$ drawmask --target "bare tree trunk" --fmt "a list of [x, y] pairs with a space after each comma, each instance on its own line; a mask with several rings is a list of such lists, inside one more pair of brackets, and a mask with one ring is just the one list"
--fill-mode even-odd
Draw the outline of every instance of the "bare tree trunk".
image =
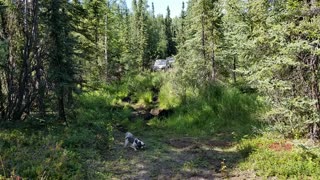
[[10, 22], [7, 22], [11, 19], [13, 19], [13, 15], [14, 16], [12, 12], [4, 12], [6, 13], [1, 13], [1, 22], [3, 39], [7, 40], [8, 44], [7, 50], [8, 52], [6, 58], [6, 65], [4, 75], [5, 73], [6, 86], [7, 90], [6, 105], [5, 109], [3, 113], [6, 120], [11, 120], [12, 118], [11, 116], [13, 111], [14, 105], [13, 106], [14, 98], [14, 93], [15, 91], [13, 79], [14, 75], [15, 65], [13, 48], [11, 42], [12, 42], [13, 32], [11, 32], [9, 26], [8, 28]]
[[105, 52], [104, 56], [105, 60], [105, 74], [106, 82], [108, 82], [109, 75], [108, 72], [108, 36], [107, 32], [108, 28], [108, 15], [106, 11], [105, 22], [105, 38], [104, 36], [105, 40]]
[[211, 48], [212, 48], [211, 52], [212, 50], [211, 55], [211, 63], [212, 67], [211, 72], [211, 79], [212, 81], [216, 81], [216, 67], [215, 52], [215, 44], [214, 39], [215, 41], [214, 28], [214, 23], [212, 20], [211, 24], [212, 22], [212, 25], [210, 29], [211, 35]]
[[[205, 34], [204, 19], [204, 13], [201, 17], [202, 31], [202, 35], [201, 39], [202, 43], [202, 53], [204, 60], [206, 59], [206, 55], [205, 44]], [[206, 61], [205, 62], [206, 64]]]
[[26, 41], [23, 54], [23, 68], [20, 73], [19, 84], [19, 88], [17, 97], [16, 101], [16, 105], [14, 111], [15, 111], [13, 117], [14, 120], [19, 120], [21, 117], [23, 113], [23, 108], [24, 110], [23, 104], [28, 104], [30, 103], [24, 101], [27, 101], [29, 99], [30, 91], [27, 86], [29, 82], [30, 78], [30, 64], [29, 60], [30, 50], [31, 44], [30, 39], [28, 34], [26, 34]]
[[[318, 114], [320, 114], [320, 95], [319, 90], [318, 71], [318, 59], [319, 61], [318, 56], [314, 55], [312, 55], [311, 58], [311, 68], [312, 74], [311, 87], [311, 98], [316, 101], [315, 106], [315, 108]], [[311, 126], [310, 132], [312, 140], [313, 138], [314, 140], [319, 138], [319, 124], [316, 122], [314, 122]]]
[[211, 80], [214, 81], [216, 80], [216, 65], [215, 58], [214, 45], [212, 45], [212, 46], [211, 61], [212, 65]]
[[233, 77], [234, 85], [236, 82], [236, 59], [237, 58], [233, 57]]
[[5, 114], [4, 101], [5, 101], [4, 97], [5, 97], [3, 93], [2, 86], [2, 72], [0, 75], [0, 121], [4, 120], [5, 115], [4, 112]]
[[9, 43], [8, 53], [7, 57], [8, 61], [6, 69], [6, 77], [8, 93], [7, 98], [7, 107], [5, 115], [7, 120], [12, 120], [12, 116], [14, 105], [15, 97], [14, 78], [14, 72], [16, 68], [16, 64], [14, 58], [13, 52], [13, 48], [11, 44], [11, 36], [9, 39], [8, 45]]
[[[23, 15], [24, 19], [23, 21], [24, 27], [23, 25], [24, 45], [23, 52], [22, 54], [23, 66], [20, 73], [19, 84], [19, 88], [15, 106], [13, 118], [15, 120], [19, 120], [25, 112], [27, 115], [30, 111], [30, 107], [34, 98], [35, 94], [32, 89], [32, 63], [32, 59], [31, 55], [34, 49], [34, 44], [37, 39], [37, 21], [38, 17], [37, 13], [38, 5], [38, 0], [34, 0], [30, 1], [24, 0], [24, 6]], [[31, 24], [27, 23], [29, 18], [31, 20]]]
[[[10, 45], [10, 33], [7, 26], [9, 17], [8, 19], [9, 14], [4, 12], [5, 11], [0, 11], [1, 25], [1, 31], [0, 35], [1, 35], [0, 39], [4, 41], [8, 41], [8, 45], [7, 50], [8, 52], [6, 56], [6, 60], [7, 62], [4, 68], [3, 67], [4, 71], [1, 75], [5, 76], [4, 77], [0, 79], [1, 83], [1, 93], [1, 98], [0, 96], [1, 104], [1, 118], [4, 120], [8, 120], [9, 115], [12, 112], [8, 109], [11, 109], [12, 105], [13, 85], [11, 72], [12, 66], [12, 56], [11, 58], [12, 53], [12, 49]], [[4, 90], [2, 92], [2, 83], [3, 85]]]
[[[8, 120], [18, 120], [22, 119], [23, 114], [27, 115], [30, 111], [32, 103], [36, 96], [36, 92], [32, 89], [33, 85], [32, 75], [33, 69], [32, 54], [34, 55], [34, 45], [37, 28], [38, 10], [38, 0], [25, 0], [21, 1], [11, 2], [16, 4], [18, 8], [14, 10], [8, 10], [1, 14], [2, 39], [7, 40], [8, 44], [7, 50], [8, 52], [6, 59], [7, 62], [4, 69], [4, 73], [6, 78], [6, 101], [4, 105], [2, 103], [1, 112], [2, 116]], [[24, 43], [22, 48], [20, 48], [20, 42]]]
[[33, 37], [33, 41], [34, 43], [33, 50], [35, 62], [35, 73], [36, 71], [35, 78], [34, 89], [36, 90], [37, 94], [36, 100], [39, 113], [40, 117], [44, 118], [46, 114], [45, 109], [44, 97], [45, 95], [45, 83], [46, 85], [44, 78], [44, 70], [43, 63], [41, 57], [41, 53], [42, 49], [40, 47], [39, 36], [38, 17], [38, 0], [34, 0], [33, 3], [33, 10], [34, 8], [33, 15], [33, 33], [32, 31]]
[[67, 122], [65, 111], [65, 105], [64, 101], [65, 91], [63, 86], [58, 88], [60, 88], [58, 95], [58, 114], [59, 120], [65, 123], [67, 124], [65, 125], [68, 125]]

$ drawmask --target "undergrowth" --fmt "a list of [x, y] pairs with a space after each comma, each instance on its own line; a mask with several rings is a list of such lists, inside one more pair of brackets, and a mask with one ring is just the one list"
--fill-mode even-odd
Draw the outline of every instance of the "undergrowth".
[[[257, 113], [263, 108], [262, 103], [258, 101], [257, 96], [253, 94], [247, 94], [241, 93], [238, 89], [216, 85], [211, 85], [201, 89], [200, 89], [186, 98], [184, 102], [177, 96], [178, 100], [171, 100], [175, 102], [165, 102], [168, 104], [173, 103], [174, 114], [171, 116], [164, 122], [158, 120], [154, 120], [153, 124], [171, 129], [178, 133], [179, 133], [197, 136], [207, 136], [219, 133], [233, 133], [239, 135], [250, 134], [255, 126], [257, 127], [261, 125], [257, 118]], [[172, 99], [171, 95], [166, 95]]]
[[[185, 92], [181, 93], [174, 80], [168, 73], [153, 73], [125, 77], [123, 81], [99, 87], [98, 90], [90, 90], [75, 97], [75, 110], [69, 114], [69, 126], [58, 125], [48, 119], [44, 121], [36, 118], [30, 118], [25, 123], [0, 125], [0, 178], [18, 176], [30, 179], [109, 179], [108, 172], [105, 166], [109, 150], [113, 141], [113, 133], [114, 127], [123, 126], [139, 136], [149, 134], [153, 137], [161, 139], [166, 135], [175, 136], [192, 136], [196, 137], [203, 136], [207, 138], [216, 137], [230, 138], [239, 143], [237, 150], [245, 160], [238, 165], [241, 170], [254, 170], [259, 176], [270, 177], [306, 179], [320, 177], [320, 150], [309, 148], [304, 148], [294, 145], [285, 151], [276, 151], [271, 148], [274, 144], [279, 145], [286, 144], [286, 139], [281, 136], [276, 136], [269, 134], [264, 134], [260, 136], [254, 136], [263, 125], [258, 119], [259, 115], [264, 112], [264, 104], [254, 92], [244, 92], [234, 87], [212, 84], [198, 88], [190, 87], [184, 88]], [[148, 122], [141, 119], [129, 120], [133, 110], [132, 106], [137, 105], [147, 108], [157, 108], [164, 110], [171, 110], [171, 114], [164, 118], [155, 117]], [[194, 164], [186, 164], [184, 168], [190, 168]], [[129, 99], [129, 102], [123, 102], [124, 98]], [[159, 98], [154, 101], [155, 97]]]
[[267, 177], [276, 177], [280, 179], [317, 179], [320, 175], [320, 152], [318, 148], [305, 146], [302, 142], [297, 143], [293, 140], [285, 139], [284, 137], [273, 132], [274, 133], [265, 133], [261, 136], [254, 137], [250, 138], [244, 138], [238, 146], [238, 149], [246, 160], [239, 164], [240, 170], [248, 170], [248, 169], [256, 171], [258, 176]]
[[145, 105], [150, 105], [151, 102], [153, 97], [159, 92], [165, 77], [164, 78], [165, 75], [158, 72], [153, 73], [147, 72], [146, 72], [136, 75], [128, 75], [121, 80], [121, 82], [114, 82], [110, 85], [105, 86], [103, 89], [107, 92], [113, 95], [114, 99], [113, 100], [118, 102], [119, 104], [122, 98], [130, 97], [130, 102], [133, 103], [137, 103]]
[[110, 99], [108, 95], [97, 92], [93, 92], [84, 94], [78, 97], [75, 111], [73, 117], [69, 119], [68, 127], [48, 121], [40, 122], [35, 118], [30, 118], [25, 122], [12, 124], [8, 123], [2, 124], [0, 131], [0, 150], [1, 162], [0, 179], [7, 177], [20, 177], [30, 179], [97, 179], [101, 178], [101, 174], [99, 169], [103, 169], [102, 159], [106, 156], [111, 144], [113, 140], [111, 121], [112, 121], [112, 111], [116, 111], [110, 104]]

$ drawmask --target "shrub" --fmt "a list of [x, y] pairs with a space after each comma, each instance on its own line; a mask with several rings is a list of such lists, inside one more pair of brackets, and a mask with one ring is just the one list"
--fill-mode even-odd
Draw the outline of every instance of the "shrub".
[[71, 179], [79, 177], [84, 177], [85, 174], [81, 171], [82, 165], [76, 153], [67, 149], [62, 147], [62, 141], [59, 142], [53, 135], [47, 135], [42, 132], [28, 134], [18, 130], [8, 131], [10, 130], [5, 130], [0, 133], [0, 139], [6, 141], [8, 144], [1, 148], [1, 155], [5, 172], [1, 175], [18, 175], [22, 177], [27, 177], [33, 179], [38, 179], [48, 177], [55, 179]]
[[[16, 125], [14, 127], [0, 128], [0, 155], [3, 162], [0, 177], [14, 175], [29, 179], [95, 179], [99, 176], [96, 171], [92, 166], [97, 166], [100, 158], [105, 155], [113, 140], [112, 128], [111, 124], [113, 120], [113, 114], [121, 110], [111, 106], [110, 103], [113, 97], [108, 93], [103, 91], [95, 91], [90, 93], [86, 93], [76, 98], [76, 108], [74, 114], [76, 116], [69, 120], [69, 126], [67, 127], [55, 124], [51, 124], [46, 121], [40, 126], [33, 123], [24, 123], [20, 126]], [[29, 119], [28, 121], [33, 122], [38, 120]]]
[[159, 96], [159, 107], [163, 109], [169, 109], [174, 108], [180, 105], [181, 101], [180, 98], [175, 90], [171, 81], [166, 81], [160, 89]]
[[248, 139], [243, 139], [240, 143], [238, 147], [239, 150], [246, 159], [247, 160], [239, 164], [240, 169], [245, 170], [249, 169], [257, 172], [259, 176], [270, 177], [274, 176], [280, 178], [289, 179], [287, 178], [302, 179], [317, 179], [320, 175], [320, 151], [316, 148], [307, 150], [299, 147], [284, 139], [283, 136], [276, 136], [274, 134], [266, 133], [262, 136]]

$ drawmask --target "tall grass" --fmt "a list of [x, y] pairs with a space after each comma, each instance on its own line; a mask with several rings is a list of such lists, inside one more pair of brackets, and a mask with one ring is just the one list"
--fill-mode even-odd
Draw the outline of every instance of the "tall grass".
[[148, 105], [152, 102], [152, 98], [156, 95], [155, 89], [157, 92], [162, 86], [163, 80], [164, 82], [165, 75], [158, 72], [151, 73], [149, 72], [143, 72], [143, 73], [135, 75], [128, 75], [124, 77], [123, 78], [120, 82], [114, 82], [113, 84], [109, 85], [104, 88], [107, 92], [113, 95], [116, 100], [121, 100], [121, 99], [126, 97], [130, 97], [131, 101], [132, 102], [141, 104]]
[[113, 140], [112, 129], [111, 123], [122, 117], [116, 114], [124, 115], [125, 112], [110, 105], [113, 98], [110, 94], [104, 91], [93, 91], [76, 97], [76, 107], [72, 118], [69, 118], [69, 125], [68, 127], [45, 121], [38, 124], [34, 123], [38, 120], [32, 118], [21, 124], [8, 125], [0, 127], [0, 152], [2, 169], [0, 172], [0, 179], [16, 175], [28, 179], [99, 179], [100, 174], [98, 167], [103, 165], [102, 159], [106, 154]]
[[180, 98], [178, 93], [174, 86], [171, 79], [169, 78], [165, 80], [167, 81], [165, 82], [163, 82], [163, 84], [160, 89], [159, 96], [159, 107], [162, 109], [169, 109], [177, 107], [181, 104], [181, 98]]
[[207, 135], [224, 132], [227, 133], [248, 134], [252, 131], [252, 127], [259, 125], [256, 117], [257, 113], [262, 107], [258, 100], [256, 95], [250, 94], [244, 94], [235, 88], [224, 87], [219, 85], [211, 85], [198, 90], [194, 95], [187, 97], [186, 101], [182, 103], [174, 109], [175, 113], [165, 123], [166, 127], [176, 131], [176, 132], [193, 135]]

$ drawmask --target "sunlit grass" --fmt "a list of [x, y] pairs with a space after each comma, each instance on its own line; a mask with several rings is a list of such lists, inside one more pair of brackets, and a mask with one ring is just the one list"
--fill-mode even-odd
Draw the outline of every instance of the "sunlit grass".
[[320, 152], [318, 148], [311, 148], [305, 147], [299, 143], [294, 143], [294, 140], [284, 139], [284, 137], [274, 132], [272, 133], [264, 133], [263, 135], [255, 137], [243, 139], [238, 146], [238, 149], [245, 158], [247, 159], [239, 164], [240, 169], [245, 170], [252, 170], [256, 171], [259, 176], [266, 177], [276, 177], [282, 179], [317, 179], [320, 175]]
[[244, 94], [234, 88], [223, 87], [215, 85], [213, 85], [199, 91], [199, 93], [187, 98], [186, 102], [175, 108], [174, 107], [175, 114], [166, 120], [167, 127], [181, 133], [184, 133], [197, 136], [198, 135], [209, 135], [222, 132], [235, 132], [239, 134], [244, 134], [252, 132], [252, 126], [259, 126], [260, 123], [256, 117], [258, 112], [262, 105], [256, 98], [256, 95], [250, 94]]
[[[75, 97], [75, 109], [68, 120], [69, 127], [57, 125], [50, 121], [40, 122], [30, 119], [26, 122], [33, 122], [33, 125], [27, 124], [13, 128], [0, 129], [0, 152], [3, 169], [0, 169], [0, 178], [14, 174], [33, 179], [40, 179], [45, 176], [55, 179], [90, 179], [101, 178], [108, 179], [113, 175], [105, 169], [103, 173], [96, 170], [105, 163], [103, 158], [107, 155], [114, 139], [113, 134], [114, 128], [121, 125], [139, 137], [143, 137], [150, 146], [144, 153], [155, 160], [168, 151], [169, 145], [165, 143], [168, 139], [187, 136], [197, 138], [201, 136], [205, 139], [214, 138], [220, 138], [235, 142], [240, 142], [237, 146], [232, 148], [233, 153], [239, 153], [232, 158], [243, 157], [238, 167], [242, 170], [252, 170], [260, 176], [267, 177], [272, 177], [304, 179], [320, 177], [320, 165], [319, 150], [313, 149], [305, 149], [295, 146], [291, 151], [274, 151], [269, 148], [273, 143], [282, 143], [287, 141], [281, 136], [276, 136], [269, 134], [264, 134], [260, 136], [253, 136], [261, 126], [258, 116], [263, 112], [264, 107], [258, 96], [252, 93], [243, 93], [235, 88], [218, 85], [211, 85], [193, 90], [189, 86], [185, 97], [181, 97], [181, 94], [170, 79], [164, 80], [167, 75], [155, 73], [149, 76], [140, 74], [136, 77], [126, 77], [122, 83], [111, 84], [97, 90], [85, 92]], [[151, 121], [146, 121], [141, 117], [129, 120], [135, 105], [146, 109], [155, 107], [172, 110], [172, 114], [164, 118], [154, 117]], [[177, 169], [189, 172], [197, 172], [199, 168], [204, 168], [210, 165], [206, 159], [193, 159], [180, 165]], [[118, 157], [120, 164], [125, 169], [127, 160]], [[129, 96], [133, 102], [124, 102], [120, 99]], [[153, 96], [159, 96], [158, 104], [152, 102]], [[172, 157], [166, 156], [168, 160]], [[219, 147], [214, 147], [215, 151]]]

